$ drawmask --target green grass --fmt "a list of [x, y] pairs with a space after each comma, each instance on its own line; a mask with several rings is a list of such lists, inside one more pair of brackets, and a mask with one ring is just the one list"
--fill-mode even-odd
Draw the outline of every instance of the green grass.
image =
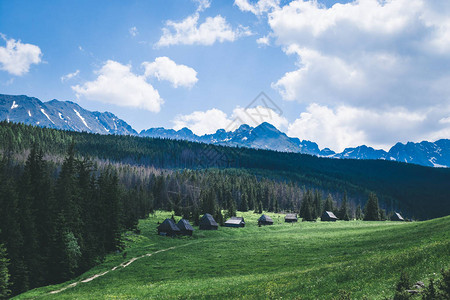
[[[244, 216], [247, 224], [246, 228], [229, 228], [221, 227], [216, 231], [195, 231], [193, 237], [173, 238], [164, 237], [156, 235], [156, 223], [172, 214], [163, 212], [159, 212], [140, 222], [141, 235], [127, 235], [127, 259], [123, 259], [122, 254], [109, 255], [105, 262], [74, 280], [63, 284], [36, 289], [18, 296], [17, 299], [190, 299], [214, 299], [218, 298], [233, 299], [337, 299], [339, 289], [351, 292], [352, 299], [382, 299], [393, 296], [394, 287], [402, 270], [407, 271], [413, 280], [429, 280], [444, 267], [450, 267], [450, 217], [421, 222], [406, 223], [386, 222], [339, 221], [334, 223], [320, 222], [301, 222], [294, 224], [284, 223], [283, 215], [271, 214], [275, 222], [274, 226], [258, 227], [256, 220], [258, 216], [252, 213], [237, 213]], [[120, 268], [90, 282], [81, 284], [51, 296], [49, 292], [110, 269], [126, 260], [173, 246], [176, 248], [137, 260], [126, 268]]]

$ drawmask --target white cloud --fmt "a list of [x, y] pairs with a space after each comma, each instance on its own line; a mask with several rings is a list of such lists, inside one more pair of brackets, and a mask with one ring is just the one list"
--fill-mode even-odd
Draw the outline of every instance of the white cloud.
[[270, 45], [270, 41], [268, 36], [264, 36], [260, 38], [259, 38], [256, 40], [257, 44], [261, 45], [265, 45], [266, 46]]
[[307, 111], [300, 114], [299, 118], [289, 125], [287, 135], [317, 142], [321, 148], [328, 147], [335, 151], [341, 152], [345, 147], [353, 147], [365, 144], [373, 147], [387, 150], [397, 142], [418, 141], [427, 140], [433, 141], [441, 138], [448, 138], [450, 126], [444, 122], [436, 122], [440, 116], [450, 113], [450, 107], [441, 107], [437, 109], [427, 109], [420, 111], [412, 111], [399, 107], [388, 110], [378, 111], [348, 106], [340, 106], [335, 109], [313, 103], [308, 106]]
[[284, 99], [308, 103], [314, 102], [327, 106], [349, 105], [364, 108], [401, 106], [410, 109], [422, 109], [449, 101], [448, 90], [443, 84], [450, 76], [450, 69], [446, 66], [450, 65], [450, 6], [439, 1], [411, 0], [382, 1], [374, 0], [361, 0], [343, 4], [338, 3], [328, 8], [316, 1], [295, 0], [268, 13], [268, 22], [272, 30], [270, 34], [288, 55], [298, 55], [298, 62], [295, 70], [288, 71], [285, 75], [274, 83], [273, 87], [279, 90]]
[[138, 35], [138, 31], [136, 27], [134, 26], [135, 27], [131, 27], [129, 30], [130, 35], [133, 37], [137, 36]]
[[157, 47], [181, 44], [190, 45], [196, 44], [201, 45], [211, 45], [217, 42], [234, 41], [240, 37], [251, 35], [250, 29], [241, 26], [234, 30], [221, 14], [214, 17], [207, 17], [204, 23], [198, 24], [199, 20], [199, 13], [197, 12], [180, 22], [175, 22], [170, 20], [166, 22], [166, 26], [163, 30], [163, 34], [160, 39], [156, 44]]
[[203, 11], [208, 8], [209, 8], [211, 3], [210, 0], [192, 0], [197, 4], [198, 8], [197, 6], [197, 12], [199, 12]]
[[219, 129], [225, 129], [228, 131], [232, 131], [238, 128], [240, 125], [245, 124], [255, 127], [264, 122], [268, 122], [283, 131], [288, 127], [288, 120], [278, 114], [271, 109], [261, 106], [256, 106], [258, 107], [246, 108], [236, 107], [231, 115], [229, 116], [221, 110], [215, 108], [205, 111], [196, 111], [187, 115], [177, 115], [173, 121], [174, 125], [173, 128], [178, 130], [184, 127], [187, 127], [193, 131], [196, 135], [210, 134], [215, 132]]
[[287, 119], [270, 109], [260, 106], [247, 109], [236, 107], [230, 116], [216, 108], [205, 111], [196, 111], [187, 115], [179, 115], [172, 121], [176, 130], [187, 127], [197, 135], [210, 134], [215, 132], [219, 129], [230, 131], [237, 129], [240, 125], [245, 124], [255, 127], [264, 122], [268, 122], [291, 137], [296, 137], [302, 140], [309, 140], [317, 143], [321, 149], [327, 147], [341, 153], [345, 148], [359, 146], [364, 144], [379, 149], [389, 150], [396, 142], [419, 142], [425, 140], [433, 141], [450, 136], [450, 105], [443, 105], [436, 108], [429, 108], [418, 111], [409, 110], [401, 107], [393, 107], [388, 110], [373, 110], [345, 105], [339, 106], [335, 109], [322, 105], [312, 103], [307, 108], [305, 112], [301, 113], [297, 119], [290, 123]]
[[176, 89], [178, 86], [191, 87], [198, 81], [197, 73], [194, 69], [184, 65], [178, 65], [168, 57], [157, 57], [153, 63], [145, 62], [142, 64], [145, 69], [145, 76], [150, 77], [155, 77], [159, 80], [166, 80], [172, 83], [172, 84]]
[[1, 38], [6, 41], [6, 47], [0, 47], [0, 69], [6, 71], [12, 75], [21, 76], [29, 72], [30, 66], [33, 64], [37, 64], [41, 63], [42, 54], [41, 50], [38, 46], [30, 44], [25, 44], [20, 41], [12, 39], [7, 40], [3, 34], [0, 34]]
[[264, 13], [272, 10], [279, 7], [280, 0], [260, 0], [255, 2], [257, 3], [251, 3], [250, 1], [246, 0], [235, 0], [234, 5], [238, 6], [239, 9], [244, 12], [250, 12], [258, 16], [263, 14]]
[[82, 85], [71, 86], [78, 96], [83, 96], [91, 100], [127, 107], [132, 107], [145, 109], [154, 112], [159, 112], [161, 106], [164, 102], [156, 89], [145, 80], [145, 76], [140, 76], [133, 73], [130, 65], [124, 65], [112, 60], [109, 60], [95, 73], [99, 76], [93, 81], [87, 82]]
[[69, 73], [65, 75], [60, 78], [62, 83], [63, 82], [69, 80], [79, 75], [80, 71], [78, 70], [74, 71], [76, 72], [70, 73]]
[[187, 127], [191, 130], [197, 135], [201, 135], [214, 133], [217, 129], [226, 128], [232, 122], [227, 118], [227, 114], [218, 109], [214, 108], [206, 111], [196, 111], [188, 115], [177, 115], [173, 121], [174, 125], [173, 127], [176, 131], [184, 127]]

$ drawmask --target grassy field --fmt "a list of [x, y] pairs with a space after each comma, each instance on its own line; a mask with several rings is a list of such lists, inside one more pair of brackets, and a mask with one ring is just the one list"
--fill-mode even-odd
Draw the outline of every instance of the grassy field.
[[[426, 282], [442, 269], [450, 267], [450, 217], [421, 222], [404, 223], [386, 222], [339, 221], [335, 223], [315, 222], [284, 223], [283, 215], [272, 214], [275, 226], [257, 227], [257, 215], [250, 213], [238, 213], [238, 216], [244, 216], [247, 224], [246, 228], [229, 228], [221, 227], [216, 231], [195, 231], [193, 237], [172, 238], [157, 236], [155, 224], [172, 214], [164, 212], [158, 212], [139, 224], [141, 235], [127, 234], [127, 258], [120, 254], [109, 255], [105, 262], [74, 280], [63, 284], [36, 289], [21, 295], [16, 299], [178, 299], [192, 298], [217, 299], [339, 299], [339, 291], [344, 290], [351, 293], [351, 299], [382, 299], [393, 296], [394, 287], [402, 270], [407, 271], [413, 280], [421, 280]], [[121, 266], [112, 271], [114, 267], [135, 257], [140, 258], [125, 267]], [[79, 281], [110, 270], [104, 275], [84, 283]], [[73, 282], [78, 284], [56, 294], [49, 293], [66, 287]]]

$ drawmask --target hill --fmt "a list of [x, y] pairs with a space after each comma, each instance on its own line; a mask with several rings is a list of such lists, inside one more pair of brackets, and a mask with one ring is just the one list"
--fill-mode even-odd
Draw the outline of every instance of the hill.
[[[409, 142], [405, 144], [398, 143], [388, 151], [378, 150], [364, 145], [345, 149], [339, 154], [327, 148], [321, 149], [315, 142], [289, 137], [269, 123], [264, 122], [255, 127], [244, 124], [234, 131], [218, 130], [214, 134], [197, 135], [187, 128], [183, 128], [177, 131], [163, 128], [152, 128], [140, 131], [139, 136], [191, 141], [224, 146], [242, 147], [308, 154], [324, 157], [328, 157], [340, 159], [361, 159], [386, 160], [410, 163], [433, 167], [450, 167], [450, 140], [444, 139], [433, 142], [423, 141], [419, 143]], [[0, 94], [0, 120], [58, 129], [102, 134], [139, 135], [129, 124], [109, 112], [96, 112], [89, 111], [70, 101], [60, 101], [55, 99], [47, 102], [43, 102], [36, 98], [22, 95], [18, 96]]]
[[109, 255], [105, 262], [74, 280], [55, 286], [43, 287], [20, 295], [15, 299], [107, 299], [114, 298], [127, 299], [131, 298], [186, 299], [236, 298], [261, 299], [328, 299], [337, 298], [341, 291], [350, 292], [352, 299], [382, 299], [393, 296], [394, 288], [402, 271], [407, 272], [414, 281], [421, 280], [426, 282], [442, 269], [450, 267], [450, 217], [421, 222], [405, 223], [385, 222], [339, 221], [335, 223], [307, 222], [288, 224], [283, 222], [283, 215], [271, 214], [276, 225], [260, 228], [256, 224], [257, 215], [250, 213], [237, 213], [244, 216], [247, 224], [245, 228], [220, 228], [216, 231], [195, 231], [193, 238], [169, 238], [156, 235], [156, 223], [172, 214], [158, 212], [138, 224], [142, 234], [127, 233], [127, 259], [123, 258], [122, 253]]
[[376, 192], [381, 202], [382, 207], [389, 211], [401, 209], [407, 216], [423, 219], [450, 215], [450, 190], [447, 185], [450, 180], [450, 169], [440, 168], [431, 168], [410, 164], [378, 160], [355, 160], [351, 159], [341, 160], [317, 157], [310, 155], [243, 148], [217, 146], [200, 143], [163, 139], [143, 138], [132, 136], [91, 134], [42, 128], [4, 122], [0, 122], [0, 149], [22, 152], [27, 151], [37, 141], [47, 155], [64, 155], [72, 141], [80, 155], [114, 162], [165, 169], [196, 169], [219, 168], [224, 169], [235, 168], [260, 177], [292, 182], [299, 186], [320, 189], [324, 194], [333, 193], [340, 197], [346, 190], [355, 204], [364, 204], [370, 191]]

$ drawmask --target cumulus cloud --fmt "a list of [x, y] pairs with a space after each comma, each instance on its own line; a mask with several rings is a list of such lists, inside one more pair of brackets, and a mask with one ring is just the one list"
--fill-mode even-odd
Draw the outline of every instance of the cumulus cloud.
[[400, 107], [396, 107], [389, 110], [378, 111], [348, 106], [340, 106], [335, 109], [313, 103], [308, 106], [306, 112], [301, 113], [299, 117], [288, 126], [288, 135], [317, 142], [321, 148], [328, 147], [340, 153], [345, 147], [353, 147], [365, 144], [377, 148], [387, 150], [397, 142], [429, 140], [433, 141], [442, 138], [448, 138], [450, 130], [450, 124], [437, 121], [442, 116], [450, 112], [450, 107], [431, 108], [420, 111], [413, 111]]
[[62, 83], [63, 82], [64, 82], [73, 78], [79, 75], [80, 71], [78, 70], [74, 71], [76, 72], [70, 73], [69, 73], [65, 75], [60, 78]]
[[29, 72], [30, 66], [33, 64], [37, 64], [41, 63], [42, 54], [41, 50], [38, 46], [30, 44], [22, 43], [19, 39], [19, 41], [12, 39], [8, 39], [1, 33], [0, 36], [6, 43], [6, 47], [0, 47], [0, 69], [6, 71], [12, 75], [21, 76]]
[[145, 109], [154, 112], [159, 112], [162, 104], [164, 103], [157, 90], [145, 80], [145, 76], [140, 76], [133, 73], [130, 65], [124, 65], [112, 60], [108, 60], [99, 70], [95, 72], [98, 76], [95, 80], [87, 82], [82, 85], [71, 86], [78, 96], [83, 96], [91, 100], [127, 107], [132, 107]]
[[259, 38], [256, 40], [257, 44], [261, 45], [266, 46], [270, 45], [270, 41], [268, 36], [264, 36], [260, 38]]
[[145, 69], [145, 76], [150, 77], [155, 77], [159, 80], [166, 80], [172, 83], [173, 87], [177, 88], [178, 86], [191, 87], [198, 81], [197, 73], [194, 69], [184, 65], [178, 65], [168, 57], [157, 57], [153, 63], [145, 62], [141, 65], [143, 65]]
[[236, 107], [230, 116], [220, 110], [215, 108], [205, 111], [196, 111], [187, 115], [177, 115], [173, 121], [174, 129], [178, 130], [184, 127], [187, 127], [193, 131], [196, 135], [210, 134], [215, 132], [219, 129], [225, 129], [228, 131], [232, 131], [238, 128], [240, 125], [245, 124], [255, 127], [264, 122], [268, 122], [281, 130], [285, 130], [288, 125], [288, 120], [271, 109], [263, 106], [255, 106], [257, 107], [246, 108]]
[[206, 111], [194, 111], [193, 113], [186, 115], [177, 115], [173, 121], [174, 126], [172, 127], [176, 130], [186, 127], [193, 131], [196, 135], [201, 135], [214, 133], [217, 129], [226, 128], [232, 121], [228, 119], [227, 114], [218, 109], [214, 108]]
[[179, 22], [175, 22], [170, 20], [166, 22], [166, 27], [162, 28], [163, 33], [156, 45], [158, 47], [182, 44], [189, 45], [211, 45], [217, 42], [223, 42], [228, 41], [232, 42], [241, 37], [251, 35], [251, 32], [248, 28], [240, 26], [237, 28], [233, 29], [231, 25], [227, 22], [225, 18], [220, 15], [213, 17], [207, 17], [203, 23], [199, 24], [199, 13], [197, 12], [192, 15]]
[[288, 55], [296, 55], [298, 59], [296, 70], [289, 71], [273, 84], [285, 100], [294, 100], [305, 103], [315, 102], [324, 105], [334, 106], [346, 104], [359, 107], [398, 106], [421, 109], [448, 100], [448, 89], [443, 87], [443, 82], [449, 78], [450, 50], [450, 5], [443, 5], [436, 1], [414, 0], [381, 1], [373, 0], [363, 0], [342, 4], [336, 4], [328, 8], [316, 1], [306, 1], [296, 0], [268, 13], [268, 21], [272, 31], [271, 35]]
[[253, 3], [247, 0], [235, 0], [234, 5], [236, 5], [241, 11], [246, 12], [250, 12], [258, 16], [262, 15], [264, 13], [272, 10], [279, 7], [280, 0], [260, 0]]

